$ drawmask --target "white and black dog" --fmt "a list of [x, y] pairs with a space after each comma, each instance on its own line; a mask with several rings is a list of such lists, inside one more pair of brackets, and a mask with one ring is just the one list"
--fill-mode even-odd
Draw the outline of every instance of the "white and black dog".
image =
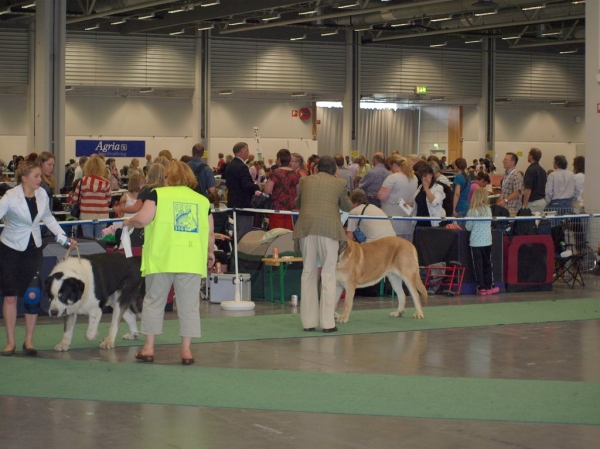
[[89, 323], [86, 335], [87, 340], [94, 340], [97, 335], [103, 307], [110, 306], [114, 309], [108, 336], [100, 342], [100, 349], [113, 349], [121, 317], [125, 320], [129, 327], [129, 333], [123, 336], [123, 339], [136, 339], [139, 333], [136, 324], [136, 315], [140, 315], [145, 291], [145, 284], [140, 272], [140, 260], [136, 258], [126, 258], [122, 253], [100, 253], [92, 255], [78, 257], [71, 257], [57, 264], [46, 280], [45, 289], [50, 301], [49, 314], [54, 317], [64, 317], [64, 334], [61, 342], [55, 346], [55, 351], [65, 351], [69, 349], [78, 315], [89, 315]]

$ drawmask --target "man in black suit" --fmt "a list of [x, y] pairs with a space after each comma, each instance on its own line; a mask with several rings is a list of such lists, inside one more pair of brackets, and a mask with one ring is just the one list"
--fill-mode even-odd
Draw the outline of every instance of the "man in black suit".
[[[244, 142], [237, 142], [233, 148], [234, 158], [231, 162], [227, 164], [225, 175], [228, 192], [227, 197], [227, 206], [231, 208], [249, 208], [255, 192], [259, 190], [259, 186], [253, 182], [249, 169], [245, 162], [249, 154], [248, 144]], [[239, 211], [236, 215], [237, 241], [239, 241], [244, 235], [252, 229], [253, 221], [253, 214], [246, 214]]]

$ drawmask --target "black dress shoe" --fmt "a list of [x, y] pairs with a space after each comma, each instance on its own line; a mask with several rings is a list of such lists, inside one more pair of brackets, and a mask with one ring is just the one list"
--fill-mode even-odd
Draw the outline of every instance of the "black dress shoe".
[[310, 332], [315, 331], [315, 327], [310, 327], [312, 328], [304, 328], [303, 330], [306, 332]]
[[4, 350], [1, 352], [2, 356], [13, 356], [15, 353], [15, 348], [14, 348], [10, 350]]
[[321, 331], [324, 333], [328, 333], [337, 332], [338, 330], [337, 326], [332, 328], [324, 329]]
[[34, 348], [33, 347], [29, 348], [26, 347], [24, 343], [23, 345], [23, 350], [27, 356], [37, 356], [38, 351]]
[[192, 357], [193, 358], [182, 358], [182, 365], [187, 366], [192, 365], [195, 361], [196, 360]]

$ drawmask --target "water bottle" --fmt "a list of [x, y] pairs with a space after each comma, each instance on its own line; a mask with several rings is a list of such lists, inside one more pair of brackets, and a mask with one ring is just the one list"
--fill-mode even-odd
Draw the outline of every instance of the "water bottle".
[[41, 284], [38, 271], [32, 280], [23, 297], [24, 303], [24, 309], [25, 313], [32, 314], [39, 314], [39, 309], [41, 297]]
[[66, 249], [70, 248], [71, 244], [70, 239], [64, 234], [59, 234], [55, 236], [55, 241], [60, 245]]
[[272, 253], [272, 258], [276, 259], [279, 258], [279, 253], [278, 248], [273, 248]]

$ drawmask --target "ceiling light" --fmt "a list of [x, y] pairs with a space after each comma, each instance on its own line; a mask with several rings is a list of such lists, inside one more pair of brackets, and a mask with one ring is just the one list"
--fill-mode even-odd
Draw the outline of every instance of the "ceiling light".
[[322, 33], [321, 32], [321, 36], [327, 36], [336, 35], [338, 34], [338, 30], [333, 30], [335, 31], [330, 31]]
[[153, 87], [143, 87], [141, 88], [140, 89], [140, 93], [150, 93], [154, 92], [154, 91]]
[[299, 37], [290, 38], [291, 41], [304, 40], [308, 36], [304, 35]]
[[521, 8], [523, 12], [524, 11], [532, 10], [543, 9], [547, 6], [546, 5], [544, 2], [543, 4], [528, 6], [524, 6]]
[[203, 2], [201, 5], [201, 7], [206, 7], [218, 5], [220, 4], [220, 0], [210, 0], [212, 1]]
[[514, 98], [496, 98], [495, 102], [513, 102], [514, 100]]
[[498, 10], [494, 10], [492, 11], [482, 12], [474, 13], [475, 16], [478, 17], [490, 15], [493, 15], [498, 14]]
[[355, 32], [366, 31], [368, 31], [372, 29], [372, 26], [370, 26], [366, 27], [358, 28], [354, 29]]
[[560, 35], [561, 33], [561, 31], [550, 31], [546, 32], [544, 32], [543, 31], [542, 36], [553, 36]]
[[186, 12], [188, 8], [182, 7], [179, 8], [167, 11], [171, 14], [177, 13]]
[[447, 42], [443, 42], [445, 43], [435, 44], [431, 44], [430, 47], [442, 47], [447, 45]]
[[198, 31], [199, 29], [199, 31], [210, 30], [214, 28], [214, 24], [210, 24], [210, 25], [199, 26]]
[[502, 37], [502, 40], [513, 40], [520, 39], [521, 37], [521, 35], [518, 35], [514, 36], [510, 36]]
[[392, 27], [400, 27], [413, 25], [414, 24], [410, 21], [406, 22], [402, 22], [396, 23], [389, 25]]
[[433, 22], [447, 21], [452, 19], [452, 15], [447, 16], [432, 18], [431, 17], [430, 21]]
[[100, 27], [100, 25], [98, 24], [95, 25], [90, 27], [85, 28], [86, 31], [91, 30], [99, 29]]
[[234, 93], [234, 90], [230, 89], [226, 89], [228, 90], [223, 90], [219, 91], [219, 95], [230, 95]]
[[292, 97], [303, 97], [307, 95], [306, 92], [296, 92], [291, 94]]
[[126, 23], [126, 19], [122, 18], [124, 19], [117, 20], [119, 21], [111, 22], [111, 25], [117, 25], [121, 24]]
[[553, 101], [549, 104], [554, 105], [566, 105], [567, 103], [567, 101]]
[[23, 5], [21, 5], [21, 8], [25, 9], [32, 8], [36, 6], [36, 3], [34, 2], [31, 3]]
[[246, 19], [244, 19], [242, 20], [237, 22], [233, 22], [229, 23], [229, 26], [234, 26], [245, 25], [246, 23]]
[[185, 29], [181, 29], [180, 31], [170, 32], [169, 35], [180, 35], [185, 33]]
[[317, 10], [310, 10], [308, 11], [298, 12], [298, 15], [309, 15], [317, 13]]
[[74, 86], [70, 85], [66, 86], [65, 87], [65, 91], [70, 91], [74, 90]]
[[445, 99], [445, 97], [441, 96], [443, 97], [433, 97], [429, 100], [432, 101], [444, 101]]
[[155, 17], [154, 13], [150, 13], [152, 14], [141, 16], [139, 16], [138, 19], [141, 20], [150, 19]]
[[355, 1], [357, 2], [341, 5], [337, 6], [338, 9], [341, 9], [352, 8], [360, 5], [360, 3], [359, 1]]
[[576, 49], [574, 50], [570, 50], [560, 51], [560, 54], [573, 54], [578, 52], [578, 50]]
[[11, 7], [8, 7], [6, 10], [0, 11], [0, 15], [9, 14], [12, 12], [11, 9]]
[[466, 44], [481, 43], [483, 39], [484, 38], [480, 38], [480, 39], [473, 40], [469, 40], [464, 42]]
[[275, 14], [277, 15], [268, 16], [261, 19], [262, 21], [267, 22], [274, 20], [277, 20], [281, 18], [281, 15], [279, 14]]
[[576, 0], [572, 1], [572, 4], [576, 5], [579, 4], [584, 4], [585, 2], [585, 0]]

